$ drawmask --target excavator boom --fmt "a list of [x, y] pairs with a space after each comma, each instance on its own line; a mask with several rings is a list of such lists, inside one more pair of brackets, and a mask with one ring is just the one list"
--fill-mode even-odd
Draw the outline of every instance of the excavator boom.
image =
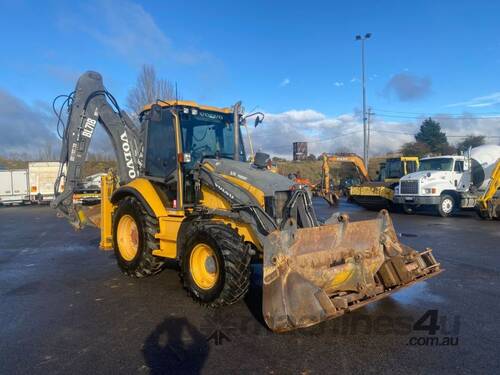
[[[63, 216], [67, 217], [73, 226], [81, 228], [85, 223], [80, 207], [73, 204], [73, 197], [82, 178], [82, 170], [96, 126], [101, 124], [111, 141], [117, 161], [117, 174], [120, 184], [126, 184], [138, 176], [141, 166], [142, 138], [140, 129], [134, 126], [132, 121], [125, 112], [121, 111], [115, 99], [104, 87], [101, 74], [89, 71], [83, 74], [79, 79], [73, 94], [66, 125], [64, 129], [60, 157], [61, 166], [55, 186], [56, 197], [51, 204]], [[64, 189], [60, 194], [57, 190], [62, 180], [64, 184]]]

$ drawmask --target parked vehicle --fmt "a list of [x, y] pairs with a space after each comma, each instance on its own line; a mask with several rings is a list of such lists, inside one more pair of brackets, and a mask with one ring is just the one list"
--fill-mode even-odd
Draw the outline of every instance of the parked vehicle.
[[59, 172], [60, 163], [52, 161], [45, 161], [41, 162], [29, 162], [28, 167], [29, 174], [30, 196], [30, 201], [39, 203], [46, 202], [50, 202], [54, 197], [54, 185]]
[[0, 170], [0, 203], [5, 205], [9, 204], [29, 202], [28, 183], [28, 175], [27, 170], [22, 170]]
[[372, 181], [368, 180], [350, 187], [349, 194], [355, 202], [365, 208], [372, 210], [379, 210], [384, 208], [389, 209], [393, 208], [394, 189], [397, 185], [401, 177], [405, 175], [417, 171], [419, 164], [419, 159], [415, 156], [403, 156], [395, 158], [388, 158], [385, 162], [381, 164], [377, 181]]
[[472, 149], [465, 155], [453, 155], [430, 157], [421, 159], [419, 171], [402, 177], [395, 190], [394, 203], [402, 204], [405, 213], [413, 213], [419, 206], [427, 206], [434, 207], [440, 216], [446, 217], [461, 209], [475, 208], [478, 199], [482, 196], [488, 185], [496, 163], [500, 155], [500, 146], [494, 145], [484, 145]]

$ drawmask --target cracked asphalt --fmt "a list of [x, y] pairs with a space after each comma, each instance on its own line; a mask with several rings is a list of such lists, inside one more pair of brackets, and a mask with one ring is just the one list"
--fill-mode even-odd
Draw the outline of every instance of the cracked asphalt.
[[[112, 253], [98, 250], [99, 231], [91, 228], [76, 232], [48, 206], [0, 207], [0, 374], [70, 373], [75, 374], [104, 373], [264, 373], [274, 374], [289, 373], [495, 373], [500, 367], [499, 347], [500, 343], [500, 223], [480, 221], [471, 212], [450, 218], [422, 215], [391, 214], [402, 242], [420, 250], [430, 246], [445, 269], [441, 275], [342, 317], [305, 329], [283, 334], [273, 334], [264, 326], [261, 314], [260, 287], [261, 268], [254, 266], [252, 290], [244, 301], [214, 312], [198, 305], [186, 296], [173, 266], [154, 277], [139, 280], [126, 277], [119, 272]], [[376, 215], [342, 201], [340, 210], [349, 212], [353, 220]], [[319, 216], [327, 217], [334, 211], [321, 200], [314, 200]], [[436, 329], [434, 336], [429, 333], [430, 325]]]

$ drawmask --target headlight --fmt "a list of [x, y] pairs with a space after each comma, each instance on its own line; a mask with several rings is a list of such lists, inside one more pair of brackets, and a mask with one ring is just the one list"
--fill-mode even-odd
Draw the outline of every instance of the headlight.
[[424, 190], [425, 194], [435, 194], [436, 192], [436, 188], [425, 188]]

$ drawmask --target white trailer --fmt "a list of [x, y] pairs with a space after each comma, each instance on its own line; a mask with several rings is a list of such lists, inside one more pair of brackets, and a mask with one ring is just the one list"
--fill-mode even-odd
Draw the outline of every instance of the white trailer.
[[59, 162], [49, 161], [42, 162], [29, 162], [28, 166], [30, 190], [30, 200], [38, 203], [51, 201], [54, 197], [54, 187], [56, 179], [58, 175], [60, 164]]
[[28, 175], [27, 170], [0, 170], [0, 203], [5, 205], [9, 204], [29, 202], [28, 181]]

